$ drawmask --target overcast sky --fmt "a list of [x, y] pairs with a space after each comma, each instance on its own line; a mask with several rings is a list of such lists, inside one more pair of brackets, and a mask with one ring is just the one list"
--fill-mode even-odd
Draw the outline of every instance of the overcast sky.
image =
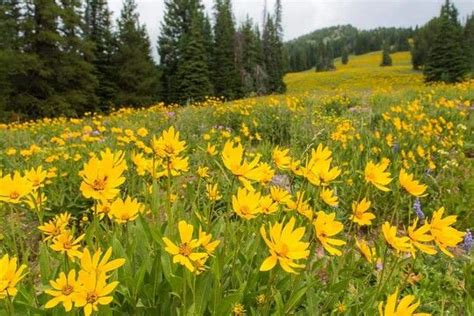
[[[359, 28], [366, 29], [382, 26], [412, 26], [424, 24], [432, 17], [438, 15], [440, 7], [446, 0], [282, 0], [283, 10], [283, 23], [285, 40], [289, 40], [319, 28], [341, 24], [351, 24]], [[154, 50], [164, 12], [164, 0], [136, 0], [141, 21], [146, 24]], [[233, 0], [233, 9], [236, 20], [241, 21], [248, 15], [257, 22], [261, 22], [263, 9], [265, 0]], [[474, 11], [474, 0], [453, 0], [458, 9], [462, 18]], [[118, 16], [122, 5], [122, 0], [109, 0], [110, 9]], [[202, 0], [211, 15], [214, 0]], [[267, 0], [269, 9], [273, 9], [275, 0]]]

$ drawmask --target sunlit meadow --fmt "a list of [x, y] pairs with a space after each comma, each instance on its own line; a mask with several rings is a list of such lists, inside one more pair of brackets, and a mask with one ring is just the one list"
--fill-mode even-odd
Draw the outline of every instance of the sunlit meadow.
[[336, 62], [336, 71], [323, 73], [307, 72], [286, 75], [289, 94], [224, 103], [217, 99], [185, 107], [165, 107], [160, 104], [144, 110], [121, 110], [106, 116], [92, 114], [82, 119], [47, 119], [0, 126], [0, 315], [342, 315], [474, 315], [474, 259], [472, 255], [473, 203], [473, 123], [474, 81], [453, 85], [423, 86], [421, 74], [412, 71], [408, 53], [395, 53], [393, 67], [379, 68], [380, 53], [352, 57], [345, 67]]

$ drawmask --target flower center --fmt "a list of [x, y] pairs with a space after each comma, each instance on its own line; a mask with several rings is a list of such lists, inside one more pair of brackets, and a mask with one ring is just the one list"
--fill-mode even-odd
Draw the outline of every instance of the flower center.
[[98, 299], [98, 297], [97, 293], [93, 292], [89, 292], [87, 295], [87, 299], [86, 297], [87, 303], [91, 304], [95, 303]]
[[277, 255], [280, 257], [284, 257], [286, 258], [288, 254], [289, 250], [289, 249], [287, 245], [288, 244], [281, 244], [278, 250], [277, 251]]
[[70, 295], [73, 292], [74, 288], [72, 286], [68, 285], [67, 285], [62, 288], [62, 294], [66, 296]]
[[107, 178], [103, 178], [105, 179], [98, 179], [94, 180], [93, 187], [94, 190], [97, 191], [101, 191], [105, 189], [106, 182]]
[[184, 243], [180, 245], [179, 249], [179, 253], [184, 256], [187, 257], [192, 253], [192, 248], [189, 247], [188, 243]]
[[68, 241], [67, 241], [63, 243], [63, 248], [67, 250], [71, 249], [72, 247], [71, 243]]
[[14, 191], [12, 192], [11, 192], [9, 196], [11, 198], [9, 199], [15, 200], [19, 198], [20, 194], [18, 192]]

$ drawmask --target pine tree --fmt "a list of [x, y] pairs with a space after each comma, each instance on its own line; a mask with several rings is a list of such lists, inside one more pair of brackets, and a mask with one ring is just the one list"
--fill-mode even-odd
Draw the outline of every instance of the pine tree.
[[392, 66], [392, 59], [390, 55], [390, 46], [388, 43], [388, 41], [385, 41], [382, 48], [382, 60], [380, 64], [380, 66], [384, 67], [387, 66]]
[[203, 38], [204, 46], [206, 50], [206, 56], [208, 65], [208, 69], [211, 70], [212, 68], [212, 62], [213, 50], [214, 40], [212, 27], [209, 16], [207, 14], [204, 16], [203, 27]]
[[58, 93], [58, 75], [64, 62], [64, 53], [61, 49], [63, 39], [59, 32], [58, 22], [60, 18], [61, 8], [54, 0], [29, 0], [26, 4], [24, 16], [24, 37], [22, 41], [22, 72], [14, 75], [10, 79], [15, 90], [11, 99], [11, 107], [26, 116], [34, 118], [42, 116], [73, 115], [74, 111], [71, 107]]
[[424, 70], [425, 82], [442, 81], [452, 83], [462, 81], [465, 77], [468, 71], [468, 63], [466, 59], [463, 44], [462, 26], [460, 24], [457, 17], [457, 10], [453, 4], [446, 0], [446, 2], [442, 7], [439, 19], [439, 27], [434, 37], [434, 41], [430, 49]]
[[267, 92], [271, 93], [273, 92], [282, 93], [285, 91], [286, 87], [283, 81], [284, 69], [283, 63], [282, 42], [280, 37], [278, 34], [278, 28], [273, 17], [269, 15], [267, 17], [262, 40], [263, 44], [263, 51], [265, 70], [268, 76], [268, 81]]
[[348, 51], [347, 47], [344, 47], [342, 51], [341, 62], [344, 65], [348, 64], [349, 60]]
[[181, 48], [181, 61], [178, 66], [177, 75], [179, 83], [178, 88], [180, 92], [178, 100], [181, 103], [192, 101], [202, 101], [207, 96], [212, 95], [212, 86], [209, 77], [208, 61], [206, 48], [204, 44], [203, 32], [203, 14], [195, 8], [192, 17], [191, 27], [183, 37], [180, 42]]
[[240, 97], [242, 93], [240, 77], [236, 63], [235, 52], [235, 25], [232, 14], [230, 0], [216, 0], [215, 7], [214, 43], [213, 66], [213, 83], [216, 95], [229, 99], [234, 99]]
[[18, 0], [0, 0], [0, 115], [5, 116], [1, 113], [13, 110], [9, 106], [10, 102], [10, 98], [14, 88], [10, 79], [10, 74], [21, 71], [20, 52], [20, 30], [21, 26], [20, 21], [20, 5]]
[[431, 20], [422, 27], [416, 30], [413, 39], [413, 43], [410, 51], [411, 51], [413, 69], [417, 70], [421, 68], [425, 65], [431, 46], [434, 41], [434, 34], [438, 33], [439, 23], [439, 18], [434, 18]]
[[249, 95], [256, 92], [256, 81], [255, 74], [258, 63], [258, 58], [259, 52], [257, 35], [254, 29], [253, 21], [248, 16], [244, 22], [240, 27], [238, 32], [239, 36], [238, 36], [242, 52], [241, 57], [241, 70], [240, 68], [241, 79], [243, 86], [243, 91], [244, 95]]
[[474, 14], [468, 16], [464, 30], [465, 46], [465, 50], [467, 58], [470, 62], [470, 71], [474, 73]]
[[62, 54], [63, 63], [58, 67], [56, 77], [56, 93], [55, 97], [61, 99], [70, 106], [72, 113], [81, 115], [86, 112], [91, 112], [97, 110], [98, 99], [95, 93], [98, 84], [97, 79], [94, 73], [94, 66], [91, 62], [92, 56], [92, 42], [84, 38], [84, 22], [82, 18], [81, 5], [81, 0], [61, 0], [61, 9], [60, 13], [61, 23], [59, 28], [62, 35], [62, 39], [60, 47]]
[[135, 0], [125, 0], [121, 11], [121, 15], [118, 21], [117, 51], [115, 55], [114, 62], [121, 67], [117, 73], [115, 81], [118, 89], [115, 104], [119, 106], [132, 106], [137, 107], [149, 105], [154, 101], [157, 88], [157, 76], [155, 67], [151, 55], [151, 49], [149, 39], [144, 26], [140, 24]]
[[111, 107], [117, 91], [117, 87], [114, 81], [114, 76], [120, 69], [119, 65], [114, 64], [114, 55], [116, 52], [116, 39], [112, 29], [111, 18], [111, 13], [108, 8], [106, 0], [87, 0], [85, 15], [85, 26], [86, 38], [93, 43], [92, 51], [93, 55], [92, 61], [95, 67], [95, 74], [98, 80], [96, 92], [99, 99], [99, 108], [103, 111], [108, 111]]

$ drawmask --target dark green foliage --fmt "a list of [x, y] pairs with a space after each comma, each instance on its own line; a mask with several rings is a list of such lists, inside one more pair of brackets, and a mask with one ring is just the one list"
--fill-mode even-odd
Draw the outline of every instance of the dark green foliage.
[[429, 82], [440, 81], [451, 83], [462, 81], [466, 76], [469, 67], [465, 54], [463, 39], [463, 30], [457, 18], [457, 10], [453, 4], [446, 0], [446, 2], [442, 7], [439, 19], [439, 28], [434, 36], [434, 40], [430, 48], [424, 71], [425, 81]]
[[135, 0], [125, 0], [118, 23], [119, 29], [117, 39], [117, 51], [114, 57], [114, 61], [119, 67], [116, 74], [115, 82], [118, 88], [116, 97], [115, 104], [139, 107], [149, 105], [154, 101], [157, 88], [157, 79], [155, 66], [152, 59], [149, 39], [144, 26], [139, 23]]
[[467, 18], [466, 23], [464, 29], [465, 47], [466, 57], [470, 62], [470, 71], [474, 73], [474, 14], [472, 14]]
[[213, 66], [213, 82], [216, 95], [229, 99], [234, 99], [242, 96], [242, 85], [238, 71], [238, 67], [236, 63], [235, 48], [235, 24], [233, 19], [230, 0], [216, 0], [215, 7], [214, 43]]
[[413, 41], [411, 49], [412, 61], [413, 68], [416, 70], [421, 69], [425, 64], [432, 44], [434, 40], [434, 35], [438, 32], [439, 24], [439, 18], [433, 18], [426, 24], [422, 27], [415, 30], [415, 33], [413, 37]]
[[182, 39], [181, 43], [182, 61], [178, 66], [177, 76], [179, 84], [178, 88], [180, 93], [178, 101], [181, 103], [192, 101], [202, 101], [207, 96], [212, 95], [212, 85], [210, 79], [210, 74], [208, 66], [208, 58], [203, 36], [203, 17], [201, 12], [195, 9], [192, 16], [191, 27]]
[[392, 59], [390, 55], [390, 47], [388, 43], [386, 42], [385, 42], [382, 48], [382, 60], [380, 64], [381, 67], [390, 66], [392, 66]]
[[344, 48], [342, 52], [341, 61], [342, 64], [344, 65], [348, 64], [349, 60], [349, 56], [347, 48]]
[[108, 8], [106, 0], [87, 0], [85, 15], [85, 25], [86, 37], [93, 45], [92, 49], [93, 53], [92, 62], [95, 67], [95, 74], [98, 80], [96, 92], [98, 99], [98, 108], [103, 111], [108, 111], [111, 107], [118, 89], [114, 81], [114, 77], [119, 69], [119, 65], [114, 64], [114, 55], [116, 51], [116, 39], [112, 30], [111, 17], [111, 13]]
[[378, 28], [371, 30], [360, 30], [350, 25], [343, 25], [326, 28], [304, 35], [285, 44], [288, 53], [289, 71], [301, 71], [310, 69], [321, 62], [321, 55], [326, 55], [325, 52], [319, 52], [327, 48], [320, 43], [330, 44], [334, 58], [341, 57], [345, 49], [348, 54], [354, 53], [358, 55], [380, 50], [384, 40], [388, 41], [394, 51], [405, 51], [409, 50], [409, 46], [408, 39], [413, 36], [413, 30], [410, 28]]
[[[283, 78], [285, 70], [284, 68], [283, 53], [283, 44], [279, 32], [280, 26], [275, 22], [279, 21], [268, 14], [266, 21], [262, 40], [263, 48], [263, 53], [265, 69], [268, 77], [267, 82], [267, 92], [270, 93], [276, 92], [277, 93], [283, 93], [286, 89], [286, 87]], [[276, 12], [278, 12], [277, 8]]]
[[334, 51], [331, 43], [327, 43], [320, 43], [316, 48], [317, 55], [315, 67], [316, 72], [320, 72], [333, 70], [335, 69], [334, 62]]

